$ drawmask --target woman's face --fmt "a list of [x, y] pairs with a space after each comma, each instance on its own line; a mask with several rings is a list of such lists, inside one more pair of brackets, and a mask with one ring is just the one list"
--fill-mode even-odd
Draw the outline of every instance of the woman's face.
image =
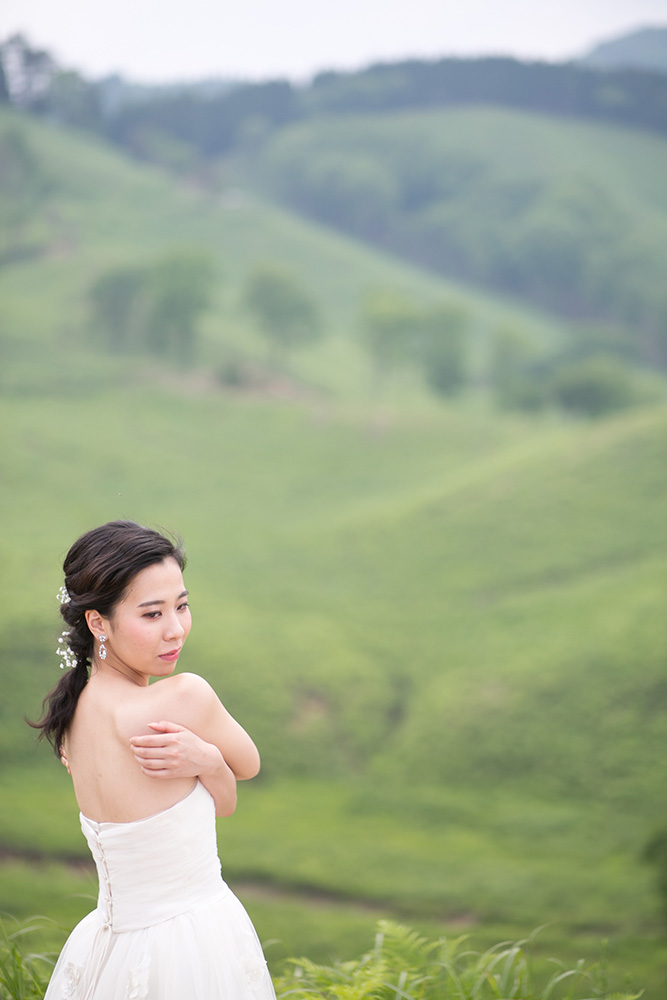
[[139, 684], [147, 684], [151, 676], [167, 676], [174, 670], [180, 651], [191, 629], [191, 616], [181, 570], [175, 559], [168, 557], [164, 561], [154, 564], [139, 572], [133, 579], [123, 600], [116, 605], [111, 618], [103, 620], [107, 657], [104, 664], [125, 674]]

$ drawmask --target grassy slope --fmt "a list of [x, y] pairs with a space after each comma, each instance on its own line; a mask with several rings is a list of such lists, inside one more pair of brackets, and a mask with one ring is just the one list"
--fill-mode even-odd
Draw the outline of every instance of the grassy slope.
[[[380, 434], [344, 415], [322, 423], [308, 407], [130, 392], [85, 401], [5, 402], [3, 427], [11, 413], [14, 446], [7, 449], [7, 533], [3, 554], [9, 586], [3, 596], [3, 631], [24, 663], [3, 706], [4, 753], [34, 767], [30, 784], [8, 771], [3, 779], [2, 842], [84, 855], [64, 774], [32, 748], [19, 720], [54, 678], [55, 593], [63, 541], [94, 520], [124, 514], [179, 527], [188, 538], [196, 629], [184, 667], [205, 672], [258, 739], [265, 757], [265, 780], [244, 792], [240, 814], [222, 828], [231, 879], [242, 876], [367, 899], [405, 911], [520, 933], [542, 920], [557, 921], [556, 941], [612, 936], [618, 952], [654, 935], [655, 907], [649, 871], [638, 862], [642, 845], [660, 817], [664, 776], [654, 765], [664, 741], [664, 718], [657, 709], [665, 636], [660, 612], [665, 565], [662, 523], [665, 413], [648, 411], [592, 427], [528, 428], [477, 423], [454, 412], [437, 420], [400, 421]], [[258, 901], [266, 932], [296, 947], [323, 947], [334, 931], [325, 917], [302, 938], [285, 917], [293, 903], [269, 896]], [[39, 879], [26, 900], [51, 912]], [[635, 970], [658, 960], [645, 942]], [[72, 487], [72, 465], [86, 470], [76, 495]], [[18, 907], [11, 879], [5, 899]], [[82, 418], [94, 432], [82, 441]], [[39, 823], [46, 804], [50, 823]]]
[[[185, 668], [204, 671], [259, 741], [266, 760], [264, 781], [243, 790], [243, 810], [223, 827], [230, 872], [394, 905], [434, 920], [482, 921], [486, 933], [525, 932], [546, 919], [560, 922], [551, 940], [611, 937], [628, 968], [660, 976], [655, 897], [637, 854], [660, 815], [666, 789], [655, 763], [664, 733], [659, 697], [665, 641], [661, 597], [664, 576], [665, 412], [648, 410], [590, 427], [493, 419], [473, 407], [435, 409], [410, 385], [380, 421], [360, 405], [365, 370], [348, 331], [354, 296], [366, 282], [398, 280], [419, 295], [436, 296], [441, 285], [255, 203], [229, 213], [80, 141], [29, 126], [61, 183], [56, 205], [74, 235], [68, 251], [13, 268], [2, 280], [11, 365], [3, 378], [15, 390], [1, 399], [3, 524], [0, 629], [3, 645], [2, 759], [25, 767], [1, 775], [0, 843], [81, 852], [66, 778], [19, 722], [56, 678], [58, 564], [71, 537], [92, 524], [118, 515], [175, 527], [187, 537], [196, 626]], [[233, 304], [235, 283], [254, 256], [282, 255], [316, 276], [339, 333], [320, 354], [298, 360], [299, 374], [328, 387], [344, 404], [320, 397], [300, 404], [229, 396], [160, 374], [165, 386], [151, 388], [141, 368], [126, 389], [118, 387], [120, 367], [86, 348], [82, 292], [99, 268], [174, 242], [211, 244], [219, 254], [228, 284], [219, 298], [227, 336], [247, 343]], [[263, 896], [255, 902], [263, 936], [281, 936], [288, 951], [347, 942], [366, 919], [356, 910], [313, 908], [304, 920], [302, 904]], [[3, 904], [19, 913], [41, 908], [69, 922], [90, 903], [60, 897], [82, 885], [59, 869], [50, 877], [10, 864], [3, 872]], [[220, 340], [211, 316], [208, 350]]]

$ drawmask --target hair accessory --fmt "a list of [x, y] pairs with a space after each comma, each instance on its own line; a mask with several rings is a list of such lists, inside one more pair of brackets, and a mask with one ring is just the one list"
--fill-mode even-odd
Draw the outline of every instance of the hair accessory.
[[62, 605], [70, 602], [71, 598], [69, 593], [65, 585], [62, 585], [56, 595]]
[[56, 651], [61, 658], [60, 669], [71, 669], [77, 667], [77, 658], [67, 642], [70, 632], [68, 631], [63, 631], [59, 639]]
[[100, 643], [99, 652], [99, 657], [103, 660], [105, 660], [107, 656], [107, 651], [104, 643], [108, 637], [104, 634], [100, 634], [99, 639]]

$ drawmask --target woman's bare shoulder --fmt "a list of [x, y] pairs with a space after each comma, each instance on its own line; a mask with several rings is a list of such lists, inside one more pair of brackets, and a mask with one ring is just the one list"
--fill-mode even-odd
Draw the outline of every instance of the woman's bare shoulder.
[[200, 723], [219, 701], [211, 685], [201, 676], [191, 673], [183, 673], [159, 680], [137, 691], [134, 697], [123, 699], [116, 707], [114, 712], [117, 730], [125, 737], [150, 733], [149, 724], [165, 719], [192, 728], [195, 724]]
[[158, 681], [150, 685], [148, 689], [153, 700], [168, 699], [192, 698], [204, 705], [209, 704], [214, 698], [217, 703], [218, 698], [214, 690], [208, 681], [200, 675], [194, 673], [184, 672]]
[[156, 688], [164, 684], [171, 688], [185, 689], [194, 693], [200, 693], [204, 694], [213, 693], [213, 689], [209, 682], [202, 676], [191, 672], [183, 672], [160, 680], [149, 687]]
[[200, 675], [186, 672], [163, 679], [150, 685], [148, 691], [151, 710], [162, 718], [190, 727], [214, 710], [222, 707], [217, 695], [211, 685]]

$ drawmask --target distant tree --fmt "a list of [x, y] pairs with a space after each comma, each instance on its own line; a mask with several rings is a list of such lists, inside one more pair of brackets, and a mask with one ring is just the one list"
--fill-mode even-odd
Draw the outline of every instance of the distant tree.
[[467, 372], [466, 343], [466, 334], [469, 323], [469, 312], [460, 305], [452, 303], [443, 303], [426, 312], [420, 320], [420, 359], [423, 366], [425, 380], [431, 389], [438, 395], [451, 396], [459, 392], [465, 383]]
[[401, 363], [414, 361], [418, 354], [422, 317], [419, 310], [411, 300], [390, 288], [378, 288], [368, 292], [362, 300], [361, 313], [362, 335], [368, 349], [372, 363], [374, 388], [379, 389], [389, 373]]
[[172, 251], [150, 265], [121, 267], [104, 273], [92, 287], [90, 297], [93, 310], [93, 321], [98, 326], [110, 350], [123, 353], [143, 351], [187, 364], [195, 360], [198, 344], [198, 320], [208, 304], [215, 271], [211, 256], [202, 251]]
[[266, 263], [256, 267], [249, 277], [244, 294], [244, 304], [254, 317], [269, 346], [271, 363], [275, 365], [283, 361], [292, 350], [319, 338], [323, 331], [316, 303], [290, 272], [278, 264]]
[[631, 369], [616, 358], [600, 355], [558, 368], [553, 374], [553, 393], [555, 401], [565, 409], [585, 416], [596, 417], [612, 411], [624, 408], [636, 402], [639, 396], [635, 378]]
[[95, 325], [110, 351], [121, 353], [142, 350], [145, 342], [143, 313], [145, 313], [147, 273], [146, 268], [129, 266], [109, 271], [100, 276], [89, 291]]
[[20, 34], [15, 34], [0, 44], [0, 58], [3, 67], [5, 82], [11, 103], [24, 110], [33, 111], [43, 111], [47, 108], [49, 91], [56, 69], [56, 64], [48, 52], [31, 48], [26, 39]]
[[33, 48], [23, 35], [15, 34], [0, 44], [0, 102], [6, 101], [24, 111], [47, 116], [52, 120], [83, 128], [99, 131], [101, 127], [101, 117], [96, 84], [89, 82], [76, 72], [60, 68], [49, 52]]
[[148, 274], [147, 292], [148, 304], [145, 323], [146, 343], [151, 353], [167, 356], [187, 364], [195, 360], [198, 347], [198, 320], [209, 304], [215, 269], [211, 256], [206, 251], [184, 251], [169, 252], [154, 264]]

